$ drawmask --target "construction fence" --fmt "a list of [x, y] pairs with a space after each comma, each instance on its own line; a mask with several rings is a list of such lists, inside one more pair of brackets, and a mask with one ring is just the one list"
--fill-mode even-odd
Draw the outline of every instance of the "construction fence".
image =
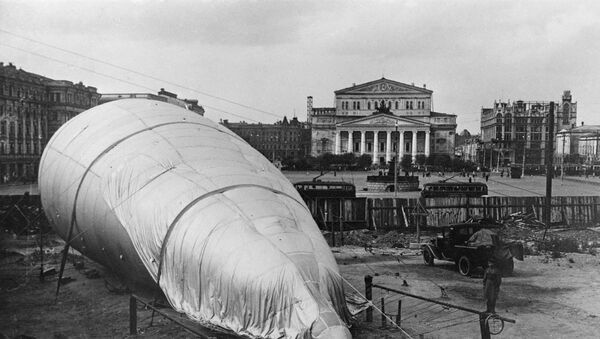
[[[499, 220], [518, 212], [532, 213], [537, 220], [544, 220], [545, 197], [518, 197], [492, 196], [484, 197], [411, 198], [315, 198], [306, 200], [307, 205], [316, 221], [323, 230], [345, 231], [359, 229], [416, 231], [417, 227], [433, 227], [462, 222], [476, 216]], [[13, 195], [11, 196], [0, 196], [0, 227], [11, 230], [16, 233], [37, 233], [40, 228], [48, 228], [48, 223], [43, 213], [38, 195]], [[552, 198], [552, 203], [550, 221], [568, 227], [582, 227], [600, 222], [600, 196], [560, 196]]]
[[[419, 198], [408, 199], [402, 198], [318, 198], [307, 200], [307, 204], [314, 218], [322, 229], [327, 230], [334, 228], [338, 231], [345, 231], [355, 229], [398, 230], [413, 231], [418, 227], [433, 227], [463, 222], [474, 217], [481, 217], [499, 220], [507, 217], [511, 214], [519, 212], [533, 213], [538, 220], [544, 220], [545, 197], [518, 197], [492, 196], [490, 197], [475, 197]], [[571, 227], [580, 227], [600, 222], [600, 196], [560, 196], [552, 198], [551, 207], [550, 224], [559, 223], [564, 226]]]

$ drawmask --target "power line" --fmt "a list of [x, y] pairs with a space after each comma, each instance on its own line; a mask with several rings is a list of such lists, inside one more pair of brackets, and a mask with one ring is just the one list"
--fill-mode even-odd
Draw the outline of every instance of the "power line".
[[161, 82], [206, 96], [232, 104], [245, 108], [279, 118], [282, 116], [280, 115], [244, 104], [225, 98], [179, 84], [149, 75], [124, 67], [76, 52], [40, 41], [16, 34], [0, 28], [0, 32], [11, 35], [18, 38], [39, 44], [48, 47], [83, 58], [125, 71], [150, 79]]
[[[59, 63], [72, 67], [78, 68], [91, 73], [125, 83], [134, 86], [148, 90], [154, 91], [155, 89], [136, 83], [126, 80], [107, 74], [103, 73], [81, 66], [73, 64], [54, 58], [35, 52], [24, 49], [10, 45], [0, 42], [0, 46], [1, 45], [17, 50], [50, 60]], [[260, 122], [256, 120], [251, 118], [250, 118], [218, 108], [208, 105], [202, 104], [202, 106], [224, 113], [243, 119], [249, 120], [255, 122]]]

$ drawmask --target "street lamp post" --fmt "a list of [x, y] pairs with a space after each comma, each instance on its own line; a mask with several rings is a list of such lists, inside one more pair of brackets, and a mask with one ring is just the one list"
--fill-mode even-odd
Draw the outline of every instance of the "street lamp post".
[[396, 121], [395, 124], [396, 137], [395, 138], [396, 152], [394, 168], [394, 196], [396, 199], [397, 195], [397, 181], [399, 160], [398, 157], [399, 155], [398, 150], [399, 146], [396, 140], [397, 137], [398, 139], [398, 121]]
[[523, 143], [523, 147], [522, 162], [522, 170], [521, 177], [523, 178], [525, 174], [525, 162], [526, 144], [526, 139]]

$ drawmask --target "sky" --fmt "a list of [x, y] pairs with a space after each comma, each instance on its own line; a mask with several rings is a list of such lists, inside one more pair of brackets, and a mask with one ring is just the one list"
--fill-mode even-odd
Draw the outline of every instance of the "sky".
[[0, 61], [55, 79], [68, 80], [97, 88], [100, 93], [157, 92], [162, 87], [184, 98], [198, 99], [206, 111], [205, 116], [215, 121], [221, 120], [273, 123], [285, 116], [306, 120], [306, 96], [314, 96], [314, 107], [333, 107], [335, 90], [382, 78], [426, 87], [433, 91], [433, 110], [457, 115], [458, 132], [466, 129], [474, 134], [480, 131], [480, 112], [482, 107], [491, 107], [495, 100], [527, 100], [560, 101], [564, 90], [570, 90], [578, 106], [578, 124], [600, 124], [600, 1], [462, 1], [435, 0], [379, 1], [190, 1], [124, 0], [115, 1], [31, 0], [0, 0]]

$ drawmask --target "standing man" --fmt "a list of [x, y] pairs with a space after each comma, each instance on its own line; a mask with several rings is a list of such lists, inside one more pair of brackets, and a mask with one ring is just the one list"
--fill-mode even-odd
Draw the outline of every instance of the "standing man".
[[501, 271], [497, 264], [493, 261], [489, 261], [488, 266], [485, 271], [483, 279], [483, 290], [484, 298], [486, 302], [486, 313], [495, 313], [495, 307], [500, 288], [501, 280]]

